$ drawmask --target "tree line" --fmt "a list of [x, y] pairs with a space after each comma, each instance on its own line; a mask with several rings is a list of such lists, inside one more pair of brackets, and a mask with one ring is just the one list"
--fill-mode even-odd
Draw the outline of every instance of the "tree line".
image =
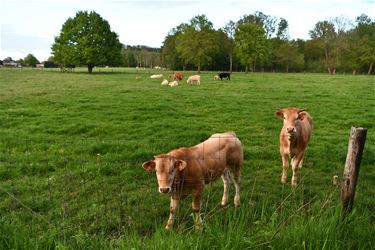
[[354, 23], [343, 17], [339, 17], [324, 21], [317, 22], [313, 29], [309, 31], [310, 39], [306, 40], [299, 39], [293, 40], [289, 38], [288, 29], [288, 23], [286, 19], [267, 15], [261, 12], [256, 12], [253, 14], [244, 16], [236, 22], [230, 21], [222, 28], [215, 30], [212, 24], [205, 15], [200, 15], [191, 19], [189, 23], [184, 23], [172, 29], [164, 40], [161, 53], [164, 64], [173, 69], [195, 69], [237, 71], [253, 72], [257, 71], [284, 72], [327, 72], [334, 75], [337, 71], [345, 72], [374, 74], [373, 65], [375, 61], [375, 21], [363, 14], [357, 17]]
[[[172, 70], [187, 70], [235, 71], [254, 72], [258, 71], [277, 72], [327, 72], [331, 74], [338, 72], [350, 72], [354, 74], [374, 74], [373, 65], [375, 61], [375, 20], [364, 14], [360, 15], [353, 21], [343, 17], [339, 17], [317, 22], [313, 29], [309, 31], [310, 39], [290, 39], [288, 31], [288, 23], [286, 19], [265, 14], [261, 12], [245, 15], [235, 22], [230, 20], [222, 28], [214, 29], [213, 25], [205, 15], [197, 15], [187, 22], [172, 28], [165, 38], [161, 48], [154, 48], [138, 45], [139, 46], [122, 45], [116, 33], [111, 31], [109, 23], [95, 12], [79, 11], [74, 18], [68, 18], [52, 46], [52, 56], [44, 63], [45, 67], [80, 65], [86, 65], [89, 73], [97, 66], [150, 67], [168, 68]], [[39, 61], [30, 53], [21, 63], [33, 66]]]

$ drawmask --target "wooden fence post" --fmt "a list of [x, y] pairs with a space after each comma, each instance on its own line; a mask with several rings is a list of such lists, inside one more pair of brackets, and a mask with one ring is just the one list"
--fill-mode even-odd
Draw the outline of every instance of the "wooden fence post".
[[344, 212], [347, 213], [351, 212], [353, 205], [356, 185], [357, 177], [358, 177], [361, 160], [366, 138], [367, 130], [366, 128], [358, 128], [352, 127], [350, 135], [347, 156], [344, 171], [342, 184], [341, 197]]

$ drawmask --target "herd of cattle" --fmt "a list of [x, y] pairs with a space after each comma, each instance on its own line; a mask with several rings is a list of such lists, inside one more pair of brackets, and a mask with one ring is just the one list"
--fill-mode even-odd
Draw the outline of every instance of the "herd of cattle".
[[[183, 76], [180, 72], [176, 72], [173, 74], [168, 75], [168, 78], [173, 80], [174, 81], [169, 81], [165, 78], [161, 83], [162, 86], [169, 86], [174, 87], [179, 85], [178, 81], [182, 81], [183, 77]], [[200, 75], [192, 75], [191, 77], [190, 75], [186, 81], [187, 84], [191, 84], [195, 83], [199, 86], [201, 84], [201, 80]], [[230, 73], [224, 72], [223, 72], [214, 76], [214, 80], [221, 80], [226, 79], [230, 80]], [[163, 78], [163, 74], [154, 74], [149, 77], [152, 79], [161, 79]]]
[[[228, 201], [229, 183], [231, 178], [235, 186], [234, 207], [240, 206], [240, 173], [244, 160], [243, 147], [241, 142], [233, 131], [223, 133], [210, 135], [211, 137], [197, 145], [192, 147], [184, 147], [172, 150], [167, 153], [154, 156], [154, 159], [143, 163], [143, 168], [148, 172], [155, 170], [160, 193], [170, 194], [170, 214], [166, 227], [167, 231], [171, 229], [179, 201], [191, 193], [192, 197], [192, 208], [195, 214], [195, 228], [202, 228], [202, 220], [200, 215], [201, 201], [204, 185], [214, 181], [220, 176], [224, 185], [224, 190], [221, 203], [224, 207]], [[280, 132], [279, 138], [280, 142], [280, 152], [282, 159], [282, 171], [281, 182], [285, 185], [287, 178], [287, 169], [289, 165], [289, 158], [291, 158], [292, 172], [291, 185], [295, 187], [297, 184], [297, 178], [296, 174], [297, 168], [302, 168], [302, 160], [306, 148], [312, 133], [312, 117], [303, 109], [293, 107], [291, 108], [284, 108], [277, 111], [275, 116], [283, 121], [283, 126]]]

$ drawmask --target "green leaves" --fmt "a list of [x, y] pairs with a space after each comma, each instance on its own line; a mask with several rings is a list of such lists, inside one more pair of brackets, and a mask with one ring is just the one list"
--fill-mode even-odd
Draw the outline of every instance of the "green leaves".
[[250, 23], [244, 23], [239, 25], [236, 31], [235, 37], [235, 41], [237, 48], [237, 55], [241, 61], [245, 65], [251, 65], [253, 72], [255, 69], [256, 60], [263, 57], [265, 53], [267, 40], [265, 34], [264, 29], [256, 24]]
[[35, 67], [37, 63], [38, 64], [39, 63], [38, 59], [32, 54], [28, 54], [24, 59], [24, 63], [25, 65]]
[[212, 61], [212, 54], [217, 48], [216, 38], [217, 34], [213, 28], [212, 23], [203, 15], [201, 16], [197, 16], [190, 20], [190, 24], [182, 26], [181, 30], [176, 37], [176, 51], [185, 62], [193, 64], [198, 68], [199, 73], [202, 66], [209, 63]]
[[63, 65], [69, 64], [88, 65], [88, 69], [90, 74], [93, 67], [99, 65], [115, 65], [121, 62], [121, 44], [119, 41], [117, 34], [111, 31], [109, 23], [98, 14], [94, 12], [79, 11], [74, 18], [70, 18], [63, 24], [60, 35], [55, 38], [55, 42], [52, 46], [55, 61]]

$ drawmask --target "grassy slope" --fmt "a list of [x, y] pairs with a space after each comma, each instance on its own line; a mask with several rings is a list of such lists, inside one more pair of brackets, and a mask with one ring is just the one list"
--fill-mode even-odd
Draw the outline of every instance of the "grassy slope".
[[[132, 72], [92, 74], [0, 69], [0, 76], [0, 215], [0, 244], [14, 248], [54, 247], [59, 246], [82, 247], [115, 246], [159, 249], [166, 246], [180, 248], [241, 248], [252, 247], [293, 248], [352, 247], [366, 248], [373, 240], [368, 236], [374, 234], [375, 206], [373, 187], [375, 183], [374, 123], [375, 117], [374, 77], [360, 76], [332, 76], [316, 74], [234, 74], [231, 81], [212, 81], [212, 73], [202, 73], [202, 86], [161, 87], [159, 80], [148, 79], [145, 71], [139, 81]], [[245, 162], [242, 174], [242, 207], [236, 211], [231, 207], [223, 210], [218, 206], [222, 190], [220, 180], [206, 189], [203, 209], [206, 225], [203, 233], [191, 231], [190, 200], [183, 201], [178, 214], [174, 233], [166, 235], [163, 229], [168, 213], [168, 196], [158, 195], [155, 177], [140, 169], [141, 163], [155, 155], [177, 147], [194, 145], [207, 138], [211, 133], [235, 130], [245, 147]], [[314, 118], [314, 132], [305, 160], [305, 167], [299, 174], [300, 186], [295, 190], [280, 184], [281, 162], [278, 152], [278, 135], [281, 124], [272, 114], [276, 109], [288, 106], [305, 107]], [[361, 126], [369, 129], [356, 197], [356, 212], [344, 222], [339, 221], [339, 189], [331, 186], [332, 175], [341, 176], [346, 154], [350, 126]]]

